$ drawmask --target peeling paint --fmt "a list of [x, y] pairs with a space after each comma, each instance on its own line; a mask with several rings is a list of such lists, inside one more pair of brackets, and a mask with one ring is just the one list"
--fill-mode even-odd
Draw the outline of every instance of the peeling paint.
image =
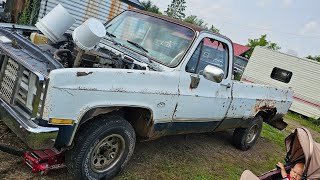
[[85, 72], [77, 72], [76, 75], [77, 77], [91, 75], [89, 74], [93, 74], [93, 72], [87, 72], [89, 73]]
[[110, 90], [110, 91], [115, 92], [130, 92], [124, 88], [113, 88], [111, 89]]
[[158, 106], [156, 107], [161, 108], [165, 107], [165, 103], [163, 102], [161, 102], [156, 105]]
[[95, 88], [81, 87], [79, 85], [78, 90], [94, 91], [97, 91], [99, 89]]
[[70, 93], [68, 89], [59, 88], [55, 87], [53, 87], [51, 88], [57, 89], [62, 92], [65, 92], [72, 96], [73, 96], [75, 95], [71, 93], [71, 91]]
[[178, 103], [177, 103], [175, 107], [173, 113], [173, 115], [174, 117], [177, 111]]

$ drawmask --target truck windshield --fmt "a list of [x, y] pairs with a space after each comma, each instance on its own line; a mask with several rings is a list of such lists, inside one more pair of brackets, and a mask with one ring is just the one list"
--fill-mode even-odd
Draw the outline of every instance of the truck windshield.
[[160, 19], [142, 14], [130, 11], [126, 11], [118, 16], [112, 20], [106, 25], [106, 29], [109, 35], [105, 37], [110, 39], [137, 51], [144, 55], [145, 55], [160, 63], [170, 67], [176, 66], [178, 64], [190, 45], [195, 35], [194, 31], [190, 29], [183, 26], [179, 25]]

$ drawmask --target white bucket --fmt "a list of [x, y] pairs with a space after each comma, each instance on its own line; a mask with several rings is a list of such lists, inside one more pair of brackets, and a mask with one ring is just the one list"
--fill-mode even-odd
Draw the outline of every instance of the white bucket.
[[75, 43], [80, 49], [85, 50], [89, 50], [93, 49], [96, 44], [106, 35], [106, 30], [103, 24], [98, 20], [94, 18], [89, 18], [81, 25], [74, 30], [72, 35]]
[[66, 9], [60, 4], [58, 4], [55, 8], [51, 10], [48, 14], [37, 22], [35, 26], [45, 35], [49, 38], [52, 42], [57, 43], [65, 32], [76, 22], [72, 15], [70, 15]]

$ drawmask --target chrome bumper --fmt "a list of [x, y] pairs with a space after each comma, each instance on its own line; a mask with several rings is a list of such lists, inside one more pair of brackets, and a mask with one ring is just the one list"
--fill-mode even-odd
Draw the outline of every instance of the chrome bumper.
[[48, 149], [53, 147], [58, 134], [59, 128], [53, 127], [47, 127], [39, 126], [33, 122], [21, 116], [16, 112], [13, 109], [13, 108], [0, 98], [0, 118], [15, 134], [31, 148], [34, 149]]

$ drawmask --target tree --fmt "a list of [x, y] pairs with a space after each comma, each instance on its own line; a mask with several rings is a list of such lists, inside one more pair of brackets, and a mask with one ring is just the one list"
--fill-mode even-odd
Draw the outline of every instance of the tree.
[[210, 29], [209, 30], [215, 33], [219, 33], [221, 31], [212, 25]]
[[183, 21], [193, 24], [195, 24], [202, 27], [207, 29], [207, 23], [204, 23], [204, 20], [200, 19], [195, 15], [190, 15], [186, 17]]
[[190, 15], [186, 17], [183, 21], [193, 24], [195, 24], [204, 28], [215, 33], [219, 33], [219, 29], [215, 28], [212, 24], [210, 28], [207, 27], [208, 24], [204, 22], [205, 21], [199, 18], [195, 15]]
[[314, 60], [318, 62], [320, 62], [320, 55], [316, 56], [313, 56], [309, 55], [305, 58], [309, 59]]
[[149, 0], [148, 1], [144, 1], [140, 3], [144, 6], [145, 10], [146, 11], [158, 14], [162, 14], [158, 7], [155, 5]]
[[169, 5], [168, 6], [167, 11], [166, 9], [165, 13], [167, 16], [182, 20], [183, 19], [185, 18], [185, 13], [184, 13], [186, 6], [186, 1], [184, 0], [172, 0], [171, 4]]
[[282, 48], [275, 43], [267, 40], [267, 35], [265, 34], [263, 35], [260, 36], [262, 37], [255, 39], [248, 39], [248, 44], [246, 45], [250, 47], [250, 50], [245, 53], [245, 57], [248, 58], [250, 58], [253, 51], [256, 46], [261, 46], [269, 48], [267, 49], [278, 50]]

